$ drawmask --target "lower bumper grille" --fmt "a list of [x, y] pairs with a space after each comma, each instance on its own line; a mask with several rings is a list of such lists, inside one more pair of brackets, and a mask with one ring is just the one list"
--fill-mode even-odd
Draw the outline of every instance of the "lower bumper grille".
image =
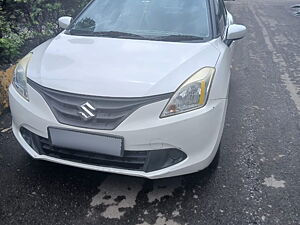
[[118, 168], [122, 168], [132, 170], [143, 170], [147, 157], [147, 152], [140, 152], [134, 151], [136, 152], [125, 151], [123, 157], [110, 156], [104, 155], [75, 150], [53, 147], [48, 139], [43, 138], [39, 138], [40, 143], [41, 147], [39, 148], [41, 153], [44, 155], [51, 156], [57, 158], [69, 160], [77, 162], [90, 164], [93, 165], [109, 166]]
[[60, 159], [92, 165], [98, 166], [118, 168], [121, 169], [149, 172], [150, 172], [165, 168], [177, 164], [187, 158], [186, 154], [181, 151], [177, 149], [168, 149], [145, 151], [124, 151], [124, 155], [122, 157], [112, 156], [71, 149], [62, 148], [54, 147], [49, 139], [44, 138], [37, 135], [24, 128], [21, 128], [20, 132], [25, 141], [32, 147], [34, 151], [41, 155], [44, 155]]

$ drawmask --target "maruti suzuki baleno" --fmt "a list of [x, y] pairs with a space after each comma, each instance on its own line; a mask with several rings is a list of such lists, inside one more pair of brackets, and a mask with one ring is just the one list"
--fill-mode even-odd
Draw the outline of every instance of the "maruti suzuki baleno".
[[64, 29], [59, 35], [35, 48], [18, 63], [9, 92], [13, 132], [19, 143], [33, 158], [92, 170], [143, 177], [152, 179], [183, 175], [203, 170], [211, 164], [218, 153], [223, 130], [228, 98], [230, 71], [234, 42], [245, 35], [246, 27], [233, 23], [233, 16], [227, 11], [223, 0], [95, 0], [90, 2], [76, 18], [64, 17], [59, 18], [59, 26]]

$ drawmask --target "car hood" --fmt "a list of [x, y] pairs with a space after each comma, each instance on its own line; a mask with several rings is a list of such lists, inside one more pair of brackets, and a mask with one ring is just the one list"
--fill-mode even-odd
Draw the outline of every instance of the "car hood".
[[184, 43], [140, 40], [107, 38], [99, 37], [83, 37], [60, 34], [55, 38], [46, 42], [33, 50], [33, 56], [28, 68], [28, 78], [38, 83], [43, 86], [62, 91], [88, 95], [118, 97], [138, 97], [156, 95], [173, 92], [190, 76], [195, 72], [205, 66], [215, 66], [220, 53], [210, 42], [202, 43]]

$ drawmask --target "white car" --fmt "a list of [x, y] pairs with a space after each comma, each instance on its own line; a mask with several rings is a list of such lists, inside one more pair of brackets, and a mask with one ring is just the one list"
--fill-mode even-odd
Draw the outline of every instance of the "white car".
[[49, 40], [37, 47], [20, 61], [16, 68], [14, 78], [9, 90], [13, 132], [19, 143], [33, 158], [92, 170], [143, 177], [152, 179], [183, 175], [199, 171], [209, 166], [218, 152], [223, 129], [228, 99], [230, 76], [230, 68], [234, 41], [242, 38], [247, 30], [244, 26], [233, 24], [232, 15], [226, 10], [223, 0], [94, 0], [74, 19], [65, 16], [59, 19], [59, 26], [65, 30], [53, 39]]

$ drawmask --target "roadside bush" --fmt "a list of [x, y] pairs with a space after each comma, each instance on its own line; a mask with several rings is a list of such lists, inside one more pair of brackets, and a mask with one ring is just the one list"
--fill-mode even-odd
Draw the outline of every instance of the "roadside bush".
[[0, 115], [4, 108], [8, 106], [7, 90], [12, 78], [14, 69], [14, 67], [9, 64], [13, 64], [24, 55], [36, 46], [48, 39], [56, 35], [60, 31], [57, 24], [57, 19], [61, 16], [73, 16], [79, 12], [90, 0], [0, 0]]
[[73, 16], [87, 4], [89, 0], [0, 0], [0, 66], [7, 64], [12, 63], [39, 44], [52, 37], [60, 31], [57, 25], [57, 19], [61, 16], [68, 15]]

